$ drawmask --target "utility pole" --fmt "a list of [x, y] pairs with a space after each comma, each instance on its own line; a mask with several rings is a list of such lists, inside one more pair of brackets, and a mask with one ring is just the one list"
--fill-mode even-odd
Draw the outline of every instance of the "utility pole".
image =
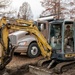
[[58, 20], [60, 17], [60, 12], [61, 14], [60, 8], [61, 10], [60, 5], [60, 0], [58, 0]]
[[60, 17], [60, 12], [61, 14], [60, 9], [60, 0], [53, 0], [54, 6], [54, 14], [56, 14], [56, 18], [59, 19]]

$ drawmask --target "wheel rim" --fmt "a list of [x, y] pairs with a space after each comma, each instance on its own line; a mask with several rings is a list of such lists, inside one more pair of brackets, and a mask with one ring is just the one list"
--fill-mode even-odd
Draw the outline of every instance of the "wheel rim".
[[31, 54], [34, 55], [36, 55], [38, 52], [38, 48], [35, 46], [33, 46], [31, 50]]

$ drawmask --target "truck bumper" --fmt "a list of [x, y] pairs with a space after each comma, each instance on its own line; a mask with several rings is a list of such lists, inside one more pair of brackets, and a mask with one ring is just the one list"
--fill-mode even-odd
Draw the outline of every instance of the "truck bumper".
[[15, 50], [14, 52], [23, 53], [27, 52], [28, 47], [24, 46], [18, 46]]

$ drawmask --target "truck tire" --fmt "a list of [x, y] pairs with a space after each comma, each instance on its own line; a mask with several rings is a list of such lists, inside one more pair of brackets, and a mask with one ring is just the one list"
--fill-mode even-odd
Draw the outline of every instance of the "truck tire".
[[38, 57], [41, 53], [41, 52], [36, 42], [35, 43], [31, 43], [28, 48], [27, 53], [28, 57], [33, 58]]
[[18, 52], [14, 52], [14, 55], [20, 55], [20, 53]]

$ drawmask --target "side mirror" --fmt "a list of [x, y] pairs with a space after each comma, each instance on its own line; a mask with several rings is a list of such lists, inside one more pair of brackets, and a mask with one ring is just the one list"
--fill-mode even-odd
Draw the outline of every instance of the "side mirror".
[[44, 30], [44, 24], [42, 24], [41, 23], [40, 28], [41, 31]]

